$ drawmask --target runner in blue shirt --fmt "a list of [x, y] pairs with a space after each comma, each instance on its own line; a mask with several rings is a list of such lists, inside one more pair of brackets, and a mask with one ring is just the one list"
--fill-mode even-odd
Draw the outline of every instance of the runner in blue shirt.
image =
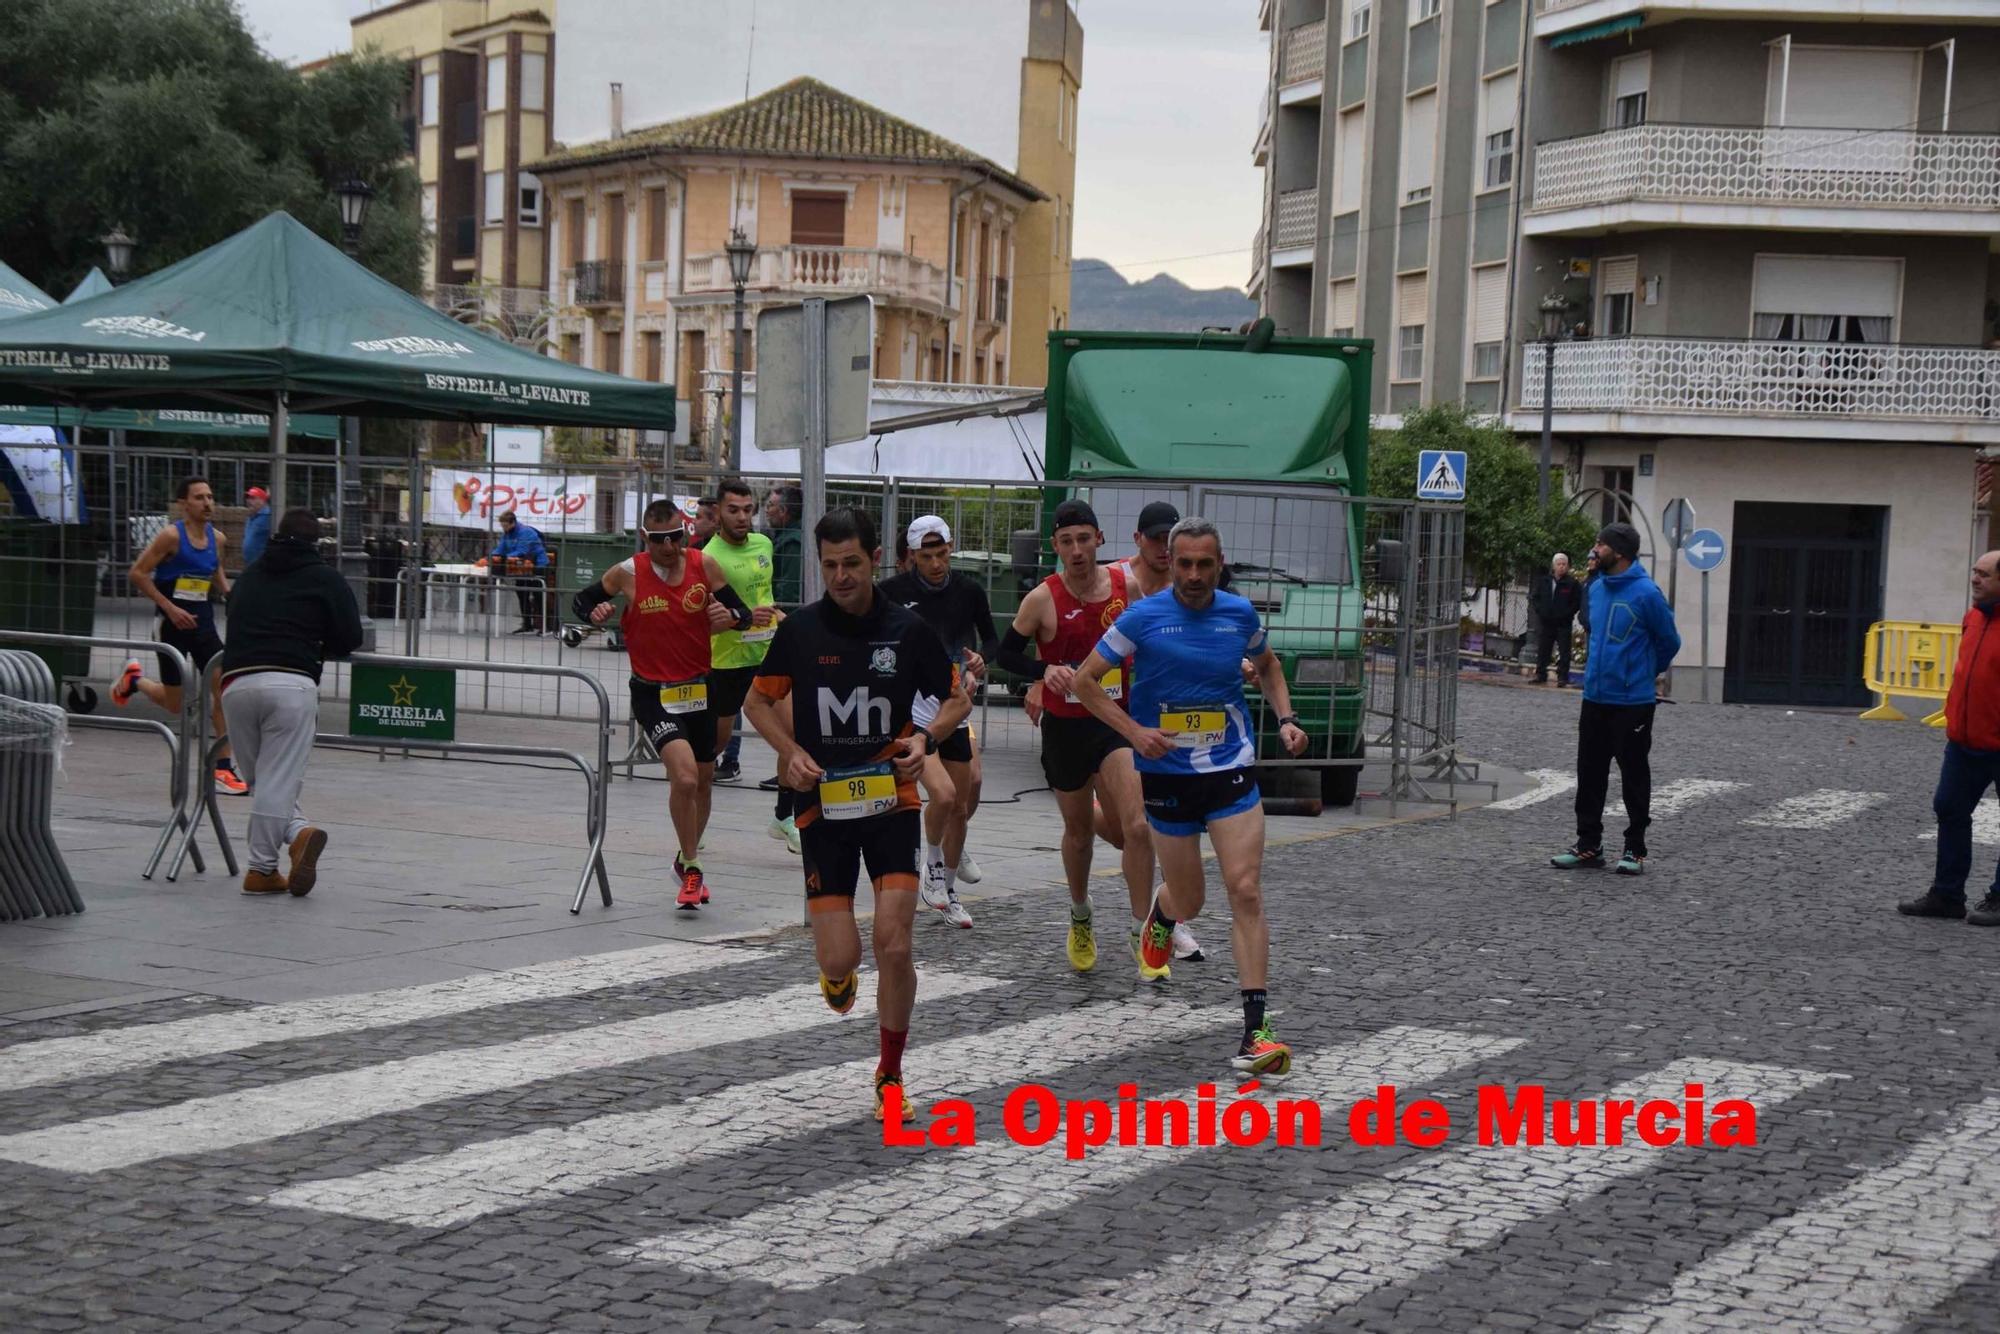
[[[1282, 745], [1296, 757], [1308, 742], [1291, 709], [1287, 683], [1254, 609], [1246, 599], [1217, 589], [1224, 565], [1219, 532], [1211, 521], [1195, 516], [1177, 522], [1169, 537], [1171, 589], [1135, 603], [1116, 620], [1076, 672], [1075, 694], [1084, 707], [1130, 742], [1135, 752], [1163, 886], [1156, 892], [1140, 942], [1140, 972], [1149, 977], [1165, 974], [1171, 959], [1174, 924], [1199, 913], [1206, 895], [1200, 838], [1205, 829], [1215, 850], [1233, 917], [1232, 934], [1245, 1017], [1243, 1040], [1231, 1064], [1237, 1070], [1270, 1079], [1290, 1073], [1291, 1049], [1278, 1040], [1266, 1012], [1269, 938], [1260, 895], [1265, 817], [1254, 773], [1255, 737], [1243, 692], [1240, 663], [1251, 660], [1264, 700], [1278, 713]], [[1132, 659], [1130, 713], [1119, 707], [1097, 684], [1106, 671]]]

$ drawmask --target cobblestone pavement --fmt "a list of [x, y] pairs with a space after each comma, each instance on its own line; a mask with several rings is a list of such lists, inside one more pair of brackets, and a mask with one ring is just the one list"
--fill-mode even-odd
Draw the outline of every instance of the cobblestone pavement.
[[[868, 1112], [875, 1039], [870, 995], [843, 1021], [820, 1003], [802, 936], [727, 946], [678, 941], [394, 991], [268, 1006], [189, 997], [16, 1026], [0, 1035], [0, 1298], [10, 1329], [505, 1329], [1497, 1328], [1991, 1329], [2000, 1287], [2000, 1100], [1992, 981], [2000, 969], [2000, 932], [1896, 917], [1892, 901], [1926, 885], [1937, 732], [1825, 714], [1684, 705], [1661, 708], [1653, 757], [1663, 806], [1643, 879], [1544, 869], [1571, 834], [1565, 783], [1578, 702], [1574, 693], [1468, 687], [1461, 694], [1467, 749], [1538, 774], [1542, 787], [1474, 813], [1272, 849], [1267, 867], [1278, 1025], [1300, 1056], [1280, 1096], [1324, 1108], [1322, 1145], [1095, 1147], [1080, 1161], [1011, 1142], [1001, 1126], [1008, 1091], [1031, 1080], [1066, 1098], [1187, 1097], [1212, 1080], [1229, 1107], [1237, 998], [1220, 902], [1196, 924], [1211, 956], [1142, 991], [1124, 961], [1115, 891], [1098, 888], [1104, 958], [1087, 977], [1064, 964], [1062, 904], [1021, 898], [988, 904], [972, 933], [920, 922], [921, 993], [907, 1065], [914, 1101], [969, 1097], [979, 1126], [975, 1147], [886, 1147]], [[1712, 1127], [1730, 1096], [1756, 1105], [1755, 1147], [1623, 1144], [1479, 1146], [1478, 1088], [1544, 1084], [1553, 1098], [1679, 1099], [1701, 1083]], [[1348, 1133], [1347, 1109], [1384, 1082], [1447, 1108], [1451, 1130], [1440, 1148], [1360, 1145]]]

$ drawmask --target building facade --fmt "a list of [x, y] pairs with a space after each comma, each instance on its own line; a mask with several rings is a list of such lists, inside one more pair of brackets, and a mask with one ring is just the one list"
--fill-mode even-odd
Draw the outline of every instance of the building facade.
[[[1976, 449], [2000, 444], [2000, 100], [2000, 6], [1964, 0], [1694, 0], [1658, 5], [1612, 0], [1331, 0], [1327, 6], [1272, 0], [1264, 8], [1274, 31], [1269, 127], [1258, 139], [1270, 186], [1257, 275], [1265, 310], [1300, 333], [1352, 330], [1380, 348], [1375, 402], [1393, 414], [1430, 401], [1463, 401], [1538, 433], [1550, 369], [1556, 457], [1600, 517], [1634, 517], [1658, 551], [1662, 507], [1684, 497], [1730, 547], [1712, 586], [1707, 634], [1711, 697], [1747, 702], [1859, 704], [1862, 635], [1874, 619], [1958, 620], [1970, 551], [1985, 539], [1975, 508]], [[1683, 570], [1678, 604], [1686, 643], [1675, 673], [1692, 684], [1702, 664], [1697, 576]]]

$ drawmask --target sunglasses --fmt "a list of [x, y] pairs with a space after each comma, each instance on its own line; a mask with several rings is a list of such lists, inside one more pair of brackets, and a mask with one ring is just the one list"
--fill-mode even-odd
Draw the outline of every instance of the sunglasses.
[[644, 530], [644, 536], [648, 542], [673, 542], [678, 543], [686, 539], [687, 533], [685, 527], [661, 531]]

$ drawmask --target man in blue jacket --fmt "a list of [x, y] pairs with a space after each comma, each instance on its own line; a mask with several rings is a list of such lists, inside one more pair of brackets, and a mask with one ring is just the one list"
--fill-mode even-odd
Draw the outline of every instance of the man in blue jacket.
[[499, 516], [500, 538], [490, 557], [493, 577], [497, 579], [505, 574], [508, 560], [524, 560], [530, 563], [534, 573], [514, 579], [523, 622], [513, 634], [535, 634], [550, 628], [544, 613], [544, 596], [549, 586], [550, 558], [539, 530], [518, 521], [516, 513], [510, 510]]
[[1622, 855], [1614, 867], [1621, 874], [1638, 875], [1644, 871], [1651, 784], [1649, 757], [1659, 677], [1669, 669], [1681, 645], [1671, 610], [1657, 585], [1638, 562], [1640, 535], [1629, 523], [1612, 523], [1601, 530], [1593, 549], [1597, 559], [1597, 576], [1588, 587], [1589, 650], [1579, 724], [1576, 844], [1550, 860], [1553, 866], [1565, 869], [1603, 867], [1603, 814], [1611, 762], [1618, 762], [1628, 820]]

